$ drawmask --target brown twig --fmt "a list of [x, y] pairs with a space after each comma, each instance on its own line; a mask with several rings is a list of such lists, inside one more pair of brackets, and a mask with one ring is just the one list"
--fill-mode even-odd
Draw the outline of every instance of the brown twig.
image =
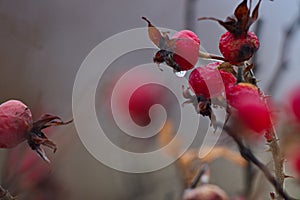
[[200, 51], [199, 52], [199, 56], [200, 58], [209, 59], [224, 61], [226, 62], [227, 60], [223, 57], [216, 55]]
[[6, 190], [1, 186], [0, 187], [0, 200], [15, 200], [15, 198]]
[[[238, 146], [240, 152], [243, 157], [250, 162], [251, 162], [255, 165], [263, 172], [265, 176], [268, 180], [274, 187], [277, 192], [283, 199], [288, 200], [292, 200], [292, 199], [284, 190], [282, 186], [271, 173], [265, 165], [257, 159], [250, 149], [245, 146], [242, 141], [237, 135], [231, 128], [227, 126], [223, 126], [223, 128], [223, 130], [227, 132], [228, 135], [232, 137]], [[222, 126], [221, 126], [218, 124], [219, 127], [222, 127]]]

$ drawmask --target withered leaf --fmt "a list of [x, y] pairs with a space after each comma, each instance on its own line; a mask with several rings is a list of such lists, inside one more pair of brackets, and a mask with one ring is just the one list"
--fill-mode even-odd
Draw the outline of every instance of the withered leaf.
[[228, 31], [236, 36], [246, 35], [251, 25], [257, 20], [259, 7], [261, 0], [259, 0], [257, 4], [250, 17], [251, 8], [252, 0], [250, 0], [250, 8], [247, 7], [248, 2], [247, 0], [243, 0], [237, 7], [234, 12], [234, 17], [229, 17], [224, 21], [211, 17], [204, 17], [197, 19], [200, 20], [211, 20], [216, 21], [221, 25]]
[[33, 123], [33, 127], [40, 130], [51, 126], [56, 126], [65, 125], [70, 123], [74, 120], [70, 120], [66, 122], [65, 122], [59, 117], [55, 115], [49, 114], [44, 114], [41, 118]]
[[261, 0], [259, 0], [256, 6], [253, 11], [249, 22], [248, 27], [250, 27], [252, 23], [254, 23], [258, 18], [259, 11], [259, 7], [261, 2]]

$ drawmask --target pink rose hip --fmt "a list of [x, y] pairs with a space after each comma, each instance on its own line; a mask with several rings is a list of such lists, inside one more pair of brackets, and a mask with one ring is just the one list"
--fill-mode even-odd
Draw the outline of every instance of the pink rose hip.
[[200, 44], [200, 41], [197, 35], [193, 32], [189, 30], [183, 30], [178, 32], [171, 38], [176, 40], [175, 47], [174, 61], [177, 63], [182, 71], [192, 69], [197, 62], [198, 60]]
[[18, 144], [26, 140], [27, 134], [30, 130], [32, 125], [32, 116], [31, 112], [27, 107], [27, 106], [20, 101], [16, 100], [10, 100], [0, 105], [0, 148], [12, 148], [16, 146]]
[[18, 100], [10, 100], [0, 105], [0, 148], [12, 148], [16, 146], [23, 141], [27, 140], [29, 146], [43, 159], [48, 162], [49, 161], [44, 151], [41, 147], [41, 145], [47, 146], [55, 151], [56, 147], [55, 143], [48, 139], [42, 131], [44, 129], [51, 126], [55, 126], [64, 125], [69, 123], [73, 120], [67, 122], [63, 122], [60, 117], [54, 115], [48, 114], [43, 114], [39, 120], [33, 121], [31, 112], [29, 108], [25, 104]]

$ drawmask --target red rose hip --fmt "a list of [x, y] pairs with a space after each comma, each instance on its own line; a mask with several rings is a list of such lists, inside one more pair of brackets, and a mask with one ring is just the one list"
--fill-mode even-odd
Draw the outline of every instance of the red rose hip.
[[225, 32], [221, 37], [219, 43], [219, 48], [222, 54], [226, 60], [232, 64], [236, 65], [244, 61], [249, 60], [258, 49], [260, 44], [258, 39], [256, 35], [252, 32], [248, 32], [246, 36], [242, 35], [243, 36], [236, 36], [233, 34], [229, 32]]
[[192, 69], [197, 62], [198, 60], [200, 44], [200, 41], [197, 35], [193, 32], [189, 30], [183, 30], [178, 32], [171, 38], [176, 40], [175, 47], [174, 61], [179, 65], [181, 71]]
[[230, 73], [226, 72], [222, 70], [218, 70], [217, 67], [220, 63], [216, 62], [215, 63], [211, 63], [205, 66], [199, 67], [198, 67], [192, 71], [189, 77], [189, 83], [194, 92], [197, 96], [202, 96], [206, 98], [207, 99], [216, 97], [222, 95], [222, 92], [228, 88], [230, 86], [236, 83], [236, 78]]

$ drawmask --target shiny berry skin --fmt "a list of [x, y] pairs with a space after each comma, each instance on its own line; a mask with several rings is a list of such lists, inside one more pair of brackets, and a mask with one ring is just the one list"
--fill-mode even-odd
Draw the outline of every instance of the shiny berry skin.
[[249, 128], [258, 133], [261, 133], [271, 128], [272, 124], [271, 117], [271, 113], [269, 110], [268, 106], [262, 101], [256, 100], [258, 99], [253, 99], [253, 101], [250, 97], [250, 99], [245, 99], [238, 107], [238, 114], [239, 116], [248, 127]]
[[20, 101], [16, 100], [10, 100], [0, 105], [0, 148], [12, 148], [27, 139], [27, 134], [30, 130], [32, 126], [33, 121], [32, 120], [32, 116], [31, 112], [27, 107], [25, 104]]
[[200, 41], [197, 35], [193, 32], [189, 30], [184, 30], [177, 32], [172, 38], [172, 39], [176, 39], [175, 48], [175, 53], [173, 57], [174, 61], [179, 65], [181, 71], [192, 69], [197, 62], [198, 60], [200, 44]]
[[247, 32], [246, 36], [243, 35], [237, 36], [227, 31], [221, 37], [219, 43], [219, 48], [222, 54], [227, 61], [234, 65], [236, 65], [244, 61], [246, 61], [250, 59], [253, 55], [259, 48], [260, 44], [258, 39], [254, 32]]
[[226, 98], [228, 102], [228, 104], [235, 108], [238, 108], [240, 104], [242, 104], [246, 99], [250, 99], [255, 100], [253, 99], [260, 100], [260, 95], [257, 87], [251, 84], [247, 83], [239, 83], [228, 88], [228, 89], [226, 92]]
[[246, 83], [240, 83], [227, 89], [226, 97], [230, 106], [234, 107], [237, 111], [238, 117], [252, 130], [258, 133], [270, 129], [272, 125], [271, 114], [269, 107], [265, 101], [261, 98], [259, 93], [258, 88], [253, 85]]
[[198, 67], [192, 71], [189, 77], [189, 83], [194, 92], [197, 96], [202, 96], [206, 98], [207, 99], [216, 97], [222, 95], [223, 90], [236, 83], [236, 79], [232, 74], [216, 68], [219, 64], [218, 62], [214, 62], [216, 63], [211, 63], [205, 66]]
[[300, 121], [300, 86], [299, 86], [293, 90], [290, 96], [290, 108], [295, 118], [299, 123]]
[[161, 104], [164, 100], [164, 89], [156, 85], [146, 85], [141, 87], [134, 91], [134, 92], [130, 98], [129, 103], [129, 112], [132, 119], [135, 123], [141, 126], [145, 126], [149, 124], [150, 124], [151, 120], [149, 113], [151, 107], [156, 104]]

